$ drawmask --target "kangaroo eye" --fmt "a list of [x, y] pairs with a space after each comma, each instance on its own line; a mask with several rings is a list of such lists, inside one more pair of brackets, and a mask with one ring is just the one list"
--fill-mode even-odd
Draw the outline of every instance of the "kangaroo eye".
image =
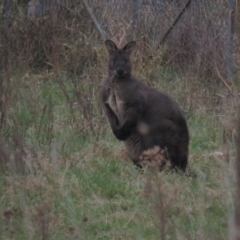
[[128, 63], [128, 59], [124, 59], [124, 62], [127, 63]]
[[116, 58], [113, 58], [112, 61], [114, 65], [116, 62]]

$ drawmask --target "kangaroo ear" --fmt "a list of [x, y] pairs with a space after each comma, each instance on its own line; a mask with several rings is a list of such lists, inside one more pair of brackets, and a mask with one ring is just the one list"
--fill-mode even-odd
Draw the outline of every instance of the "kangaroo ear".
[[136, 45], [136, 42], [134, 41], [132, 41], [130, 42], [122, 48], [122, 50], [130, 54], [134, 49]]
[[106, 40], [105, 43], [105, 45], [109, 53], [110, 54], [114, 52], [118, 49], [116, 45], [113, 41], [110, 40]]

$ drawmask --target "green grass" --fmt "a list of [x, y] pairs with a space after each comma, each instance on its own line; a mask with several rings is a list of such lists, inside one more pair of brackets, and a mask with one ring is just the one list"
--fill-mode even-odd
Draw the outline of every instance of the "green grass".
[[[25, 154], [23, 158], [22, 169], [14, 168], [14, 163], [7, 163], [1, 162], [0, 173], [0, 236], [4, 239], [14, 239], [18, 240], [33, 239], [153, 239], [160, 239], [162, 228], [166, 239], [227, 239], [229, 234], [228, 223], [233, 211], [234, 173], [233, 159], [228, 166], [221, 157], [213, 156], [215, 152], [222, 151], [222, 127], [217, 112], [209, 110], [209, 103], [200, 105], [197, 101], [195, 108], [188, 114], [188, 123], [191, 137], [190, 148], [190, 166], [198, 173], [198, 178], [194, 179], [175, 173], [170, 174], [163, 172], [156, 176], [147, 170], [143, 173], [139, 172], [130, 161], [123, 160], [122, 143], [115, 140], [108, 126], [103, 123], [94, 125], [97, 134], [92, 134], [90, 130], [84, 131], [84, 119], [79, 104], [72, 104], [76, 116], [72, 116], [67, 99], [58, 83], [54, 79], [46, 81], [42, 76], [24, 76], [14, 80], [21, 83], [21, 87], [16, 90], [8, 116], [8, 122], [3, 130], [6, 136], [17, 130], [23, 137]], [[187, 102], [181, 102], [181, 96], [190, 91], [184, 81], [179, 81], [179, 77], [175, 77], [175, 81], [168, 82], [163, 79], [156, 85], [161, 85], [162, 89], [175, 97], [182, 105], [187, 106]], [[73, 87], [70, 82], [65, 81], [66, 90], [74, 103]], [[13, 154], [19, 147], [14, 148], [14, 141], [10, 142], [10, 148]], [[159, 205], [161, 199], [163, 203], [162, 214]], [[98, 116], [93, 116], [93, 122], [98, 120]], [[97, 95], [91, 101], [97, 102]], [[206, 96], [210, 102], [212, 96]], [[39, 85], [34, 88], [35, 84], [40, 81]]]

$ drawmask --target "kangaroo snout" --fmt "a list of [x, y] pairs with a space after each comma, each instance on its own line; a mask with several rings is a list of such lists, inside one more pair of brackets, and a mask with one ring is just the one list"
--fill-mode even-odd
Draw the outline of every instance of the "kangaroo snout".
[[120, 68], [119, 67], [116, 71], [116, 75], [120, 77], [122, 77], [126, 74], [125, 73], [124, 69]]

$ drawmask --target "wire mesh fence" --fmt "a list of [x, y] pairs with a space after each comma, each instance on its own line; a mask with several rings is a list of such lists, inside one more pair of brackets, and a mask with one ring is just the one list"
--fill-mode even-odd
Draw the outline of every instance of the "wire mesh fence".
[[[18, 12], [23, 13], [25, 8], [26, 18], [24, 21], [30, 21], [30, 19], [40, 19], [47, 15], [54, 15], [59, 25], [64, 27], [68, 21], [67, 28], [75, 29], [80, 34], [90, 41], [100, 40], [104, 38], [110, 38], [114, 40], [119, 44], [123, 44], [130, 40], [135, 39], [140, 41], [154, 49], [158, 48], [167, 30], [172, 29], [166, 39], [164, 47], [167, 47], [167, 62], [171, 62], [181, 67], [194, 63], [198, 65], [198, 70], [204, 73], [216, 69], [224, 69], [225, 60], [227, 34], [228, 12], [228, 6], [226, 1], [220, 0], [196, 0], [192, 1], [182, 0], [134, 0], [130, 1], [126, 0], [119, 1], [115, 0], [88, 0], [83, 1], [75, 0], [33, 0], [29, 1], [19, 1], [18, 5], [15, 1], [11, 16], [17, 22]], [[172, 27], [174, 21], [178, 15], [185, 7], [187, 2], [191, 2], [189, 6], [178, 21], [176, 25]]]

